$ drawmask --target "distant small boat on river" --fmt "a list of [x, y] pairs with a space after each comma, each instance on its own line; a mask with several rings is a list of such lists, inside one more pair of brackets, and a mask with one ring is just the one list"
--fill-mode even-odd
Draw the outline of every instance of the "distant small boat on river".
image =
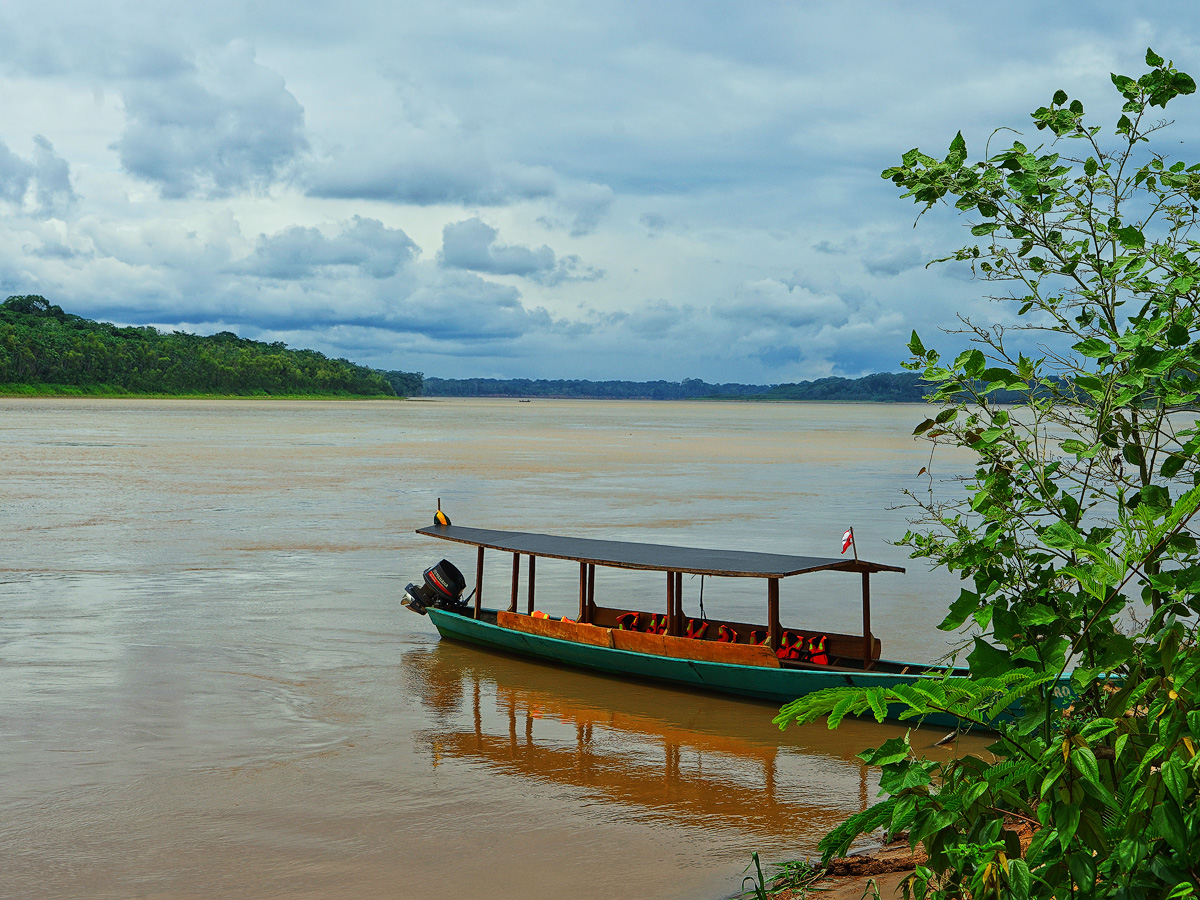
[[[609, 674], [661, 681], [746, 698], [782, 704], [821, 689], [848, 685], [890, 687], [923, 679], [943, 677], [947, 668], [881, 658], [881, 641], [872, 634], [870, 576], [881, 572], [904, 573], [904, 568], [856, 559], [823, 558], [747, 551], [705, 549], [453, 526], [440, 510], [434, 525], [416, 533], [477, 547], [475, 589], [464, 601], [465, 577], [446, 559], [425, 571], [423, 585], [408, 584], [403, 604], [413, 611], [430, 616], [441, 637], [555, 663]], [[784, 626], [780, 619], [780, 580], [818, 572], [841, 572], [861, 576], [862, 634], [840, 634], [808, 626]], [[685, 616], [682, 601], [683, 574], [765, 579], [768, 613], [765, 624]], [[535, 562], [542, 557], [576, 561], [579, 565], [579, 605], [576, 619], [551, 617], [535, 608]], [[628, 595], [595, 602], [595, 567], [665, 572], [665, 603], [663, 613], [631, 608]], [[487, 548], [513, 554], [511, 591], [507, 610], [482, 606], [484, 553]], [[526, 610], [518, 612], [518, 587], [522, 555], [528, 558]], [[955, 725], [930, 716], [930, 723]]]

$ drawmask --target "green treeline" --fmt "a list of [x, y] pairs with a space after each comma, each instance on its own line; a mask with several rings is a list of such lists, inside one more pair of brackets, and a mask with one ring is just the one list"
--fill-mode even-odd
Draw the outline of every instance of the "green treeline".
[[422, 373], [417, 373], [397, 371], [382, 371], [381, 373], [397, 395], [403, 397], [415, 397], [422, 395], [425, 378]]
[[870, 402], [890, 402], [911, 403], [922, 402], [929, 388], [915, 372], [899, 373], [877, 373], [854, 379], [831, 377], [793, 384], [782, 384], [769, 389], [753, 399], [805, 401]]
[[470, 397], [517, 397], [528, 398], [541, 397], [595, 399], [647, 399], [664, 400], [693, 399], [717, 396], [743, 396], [763, 391], [765, 386], [731, 384], [713, 385], [698, 379], [685, 379], [681, 382], [655, 381], [650, 382], [618, 381], [471, 378], [467, 379], [448, 379], [425, 377], [423, 396]]
[[680, 382], [657, 381], [649, 382], [617, 381], [503, 379], [478, 378], [464, 379], [423, 378], [423, 396], [597, 399], [651, 399], [655, 400], [716, 399], [864, 402], [921, 402], [926, 391], [916, 373], [879, 373], [856, 379], [833, 377], [795, 384], [761, 385], [731, 383], [711, 384], [699, 379], [685, 379]]
[[228, 331], [204, 337], [180, 332], [164, 333], [152, 327], [119, 327], [69, 314], [39, 295], [11, 296], [0, 307], [0, 388], [95, 393], [211, 394], [240, 396], [303, 395], [359, 396], [394, 396], [396, 392], [383, 373], [340, 359], [330, 359], [317, 351], [288, 349], [284, 343], [264, 343], [241, 338]]

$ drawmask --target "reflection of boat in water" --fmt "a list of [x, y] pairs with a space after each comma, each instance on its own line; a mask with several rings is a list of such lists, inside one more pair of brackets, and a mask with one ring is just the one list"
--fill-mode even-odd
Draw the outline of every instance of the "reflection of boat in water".
[[[799, 822], [813, 839], [868, 803], [875, 791], [865, 765], [853, 755], [858, 748], [879, 740], [879, 726], [859, 724], [873, 735], [832, 735], [823, 729], [778, 731], [760, 706], [721, 702], [688, 693], [664, 696], [662, 689], [596, 679], [497, 656], [468, 653], [449, 643], [427, 651], [412, 651], [404, 656], [405, 675], [422, 702], [436, 713], [440, 724], [417, 735], [435, 767], [451, 759], [486, 766], [491, 772], [570, 788], [602, 802], [627, 805], [678, 824], [745, 828], [761, 838], [795, 842]], [[807, 748], [800, 742], [820, 737], [821, 749]]]
[[[784, 703], [823, 689], [850, 686], [888, 688], [943, 676], [944, 670], [929, 672], [930, 665], [881, 659], [881, 645], [871, 629], [870, 575], [882, 572], [904, 572], [902, 568], [856, 559], [821, 558], [745, 551], [711, 550], [453, 526], [439, 509], [435, 524], [417, 533], [476, 547], [477, 557], [473, 607], [460, 599], [467, 584], [460, 571], [447, 560], [425, 571], [425, 585], [408, 585], [404, 604], [418, 613], [428, 613], [442, 637], [550, 662], [612, 674], [662, 681], [739, 697]], [[840, 572], [860, 576], [863, 634], [840, 634], [809, 627], [783, 627], [780, 618], [780, 583], [784, 578], [819, 572]], [[681, 578], [687, 573], [703, 577], [754, 578], [767, 582], [766, 624], [684, 616]], [[611, 598], [612, 607], [597, 605], [595, 591], [596, 566], [666, 573], [665, 614], [634, 608], [629, 593]], [[535, 565], [538, 558], [569, 560], [579, 565], [579, 604], [576, 618], [553, 618], [535, 609]], [[512, 553], [512, 583], [507, 611], [482, 607], [485, 549]], [[527, 557], [527, 609], [518, 612], [518, 591], [522, 556]], [[954, 726], [952, 716], [929, 716], [927, 721]], [[897, 716], [903, 709], [892, 705], [888, 716]]]

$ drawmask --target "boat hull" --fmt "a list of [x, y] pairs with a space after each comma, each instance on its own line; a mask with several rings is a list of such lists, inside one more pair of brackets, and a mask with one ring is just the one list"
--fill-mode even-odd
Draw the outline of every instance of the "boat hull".
[[[560, 639], [506, 628], [459, 614], [431, 608], [427, 611], [442, 638], [477, 645], [526, 657], [610, 675], [658, 681], [700, 690], [780, 705], [823, 689], [851, 686], [860, 687], [890, 687], [920, 681], [927, 675], [878, 672], [828, 671], [743, 665], [655, 655]], [[958, 722], [951, 716], [930, 715], [923, 720], [927, 724], [954, 727]], [[888, 707], [888, 718], [895, 719], [904, 710], [901, 706]]]

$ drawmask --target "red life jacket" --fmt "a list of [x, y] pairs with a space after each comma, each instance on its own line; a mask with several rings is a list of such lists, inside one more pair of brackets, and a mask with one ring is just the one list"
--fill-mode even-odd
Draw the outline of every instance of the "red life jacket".
[[719, 625], [717, 642], [732, 643], [736, 643], [738, 635], [736, 631], [725, 625]]
[[807, 658], [809, 662], [821, 665], [828, 665], [830, 661], [826, 649], [826, 635], [821, 635], [809, 638], [807, 644]]
[[788, 659], [797, 660], [801, 658], [801, 654], [804, 647], [804, 635], [787, 630], [783, 632], [781, 639], [780, 647], [776, 650], [777, 657], [781, 659]]
[[752, 630], [750, 633], [750, 642], [752, 645], [759, 646], [767, 644], [768, 634], [766, 631], [758, 630]]
[[574, 620], [565, 616], [561, 618], [561, 622], [572, 624], [577, 624]]
[[688, 619], [685, 637], [693, 639], [702, 639], [709, 624], [701, 620]]
[[664, 634], [667, 629], [667, 615], [651, 614], [650, 620], [645, 633], [660, 634]]
[[531, 615], [532, 618], [550, 619], [548, 614], [539, 610], [535, 610]]
[[637, 630], [639, 615], [637, 612], [630, 612], [618, 616], [616, 620], [618, 630]]

